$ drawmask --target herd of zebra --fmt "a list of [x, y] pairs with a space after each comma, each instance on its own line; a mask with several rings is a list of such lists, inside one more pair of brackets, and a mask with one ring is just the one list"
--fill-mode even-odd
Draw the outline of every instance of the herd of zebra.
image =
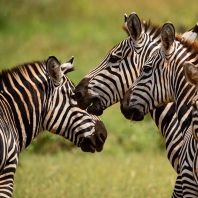
[[65, 63], [61, 64], [55, 56], [50, 56], [47, 60], [30, 62], [20, 65], [8, 70], [3, 70], [0, 74], [0, 101], [1, 113], [0, 118], [1, 122], [0, 127], [0, 197], [12, 197], [14, 178], [20, 152], [27, 147], [40, 131], [46, 130], [70, 140], [85, 152], [101, 152], [107, 136], [107, 132], [103, 123], [97, 116], [101, 115], [105, 109], [120, 101], [122, 112], [127, 119], [139, 121], [149, 112], [165, 139], [166, 143], [167, 156], [172, 166], [178, 174], [172, 197], [198, 197], [198, 99], [198, 66], [198, 45], [196, 38], [198, 31], [198, 24], [183, 34], [175, 34], [175, 27], [169, 22], [165, 23], [162, 27], [154, 25], [149, 21], [141, 21], [136, 13], [131, 13], [128, 18], [126, 14], [123, 28], [128, 36], [118, 44], [113, 47], [97, 67], [88, 73], [79, 83], [76, 87], [66, 75], [69, 72], [73, 71], [73, 57]]
[[162, 27], [156, 26], [149, 22], [141, 21], [136, 13], [131, 13], [129, 17], [125, 16], [125, 20], [124, 29], [129, 36], [112, 48], [99, 65], [87, 74], [76, 87], [75, 92], [76, 98], [78, 105], [81, 109], [87, 109], [88, 113], [97, 115], [101, 115], [105, 109], [118, 102], [121, 101], [120, 107], [122, 112], [127, 119], [141, 121], [149, 111], [151, 116], [164, 137], [166, 142], [167, 157], [178, 175], [176, 181], [172, 197], [198, 197], [198, 154], [197, 150], [198, 130], [198, 95], [196, 87], [198, 80], [198, 67], [196, 67], [198, 60], [198, 44], [196, 40], [198, 29], [198, 23], [190, 30], [182, 35], [175, 33], [175, 27], [169, 22], [165, 23]]

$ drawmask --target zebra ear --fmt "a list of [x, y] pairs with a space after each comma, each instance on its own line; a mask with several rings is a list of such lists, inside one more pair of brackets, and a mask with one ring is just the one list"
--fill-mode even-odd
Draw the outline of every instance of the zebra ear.
[[163, 46], [165, 51], [171, 50], [170, 49], [175, 39], [175, 29], [172, 23], [170, 22], [168, 22], [164, 24], [161, 31], [161, 36], [162, 44]]
[[61, 66], [61, 69], [64, 74], [66, 74], [74, 70], [73, 64], [74, 58], [74, 56], [72, 56], [70, 60], [65, 63], [64, 62]]
[[125, 17], [125, 26], [129, 34], [133, 39], [137, 40], [141, 34], [142, 30], [141, 22], [139, 18], [135, 12], [132, 12], [128, 18], [126, 14]]
[[186, 80], [187, 81], [191, 84], [193, 85], [197, 85], [198, 81], [198, 66], [197, 68], [194, 64], [187, 62], [185, 62], [183, 66], [184, 68], [184, 72]]
[[49, 75], [51, 79], [57, 83], [61, 83], [60, 82], [63, 76], [63, 72], [61, 70], [60, 63], [55, 56], [50, 56], [47, 61], [46, 63], [47, 67], [47, 70]]

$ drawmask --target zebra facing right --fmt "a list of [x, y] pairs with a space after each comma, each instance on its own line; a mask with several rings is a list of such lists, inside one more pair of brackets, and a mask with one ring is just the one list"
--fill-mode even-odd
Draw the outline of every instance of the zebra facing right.
[[95, 116], [91, 116], [85, 111], [78, 108], [74, 97], [74, 85], [69, 78], [64, 75], [73, 70], [73, 58], [61, 65], [55, 56], [50, 56], [47, 61], [37, 61], [21, 65], [10, 70], [3, 70], [0, 76], [0, 197], [12, 197], [14, 182], [14, 176], [18, 162], [19, 153], [29, 145], [33, 139], [37, 136], [40, 131], [47, 130], [52, 133], [57, 134], [69, 140], [86, 152], [90, 152], [101, 151], [107, 136], [106, 130], [102, 122]]

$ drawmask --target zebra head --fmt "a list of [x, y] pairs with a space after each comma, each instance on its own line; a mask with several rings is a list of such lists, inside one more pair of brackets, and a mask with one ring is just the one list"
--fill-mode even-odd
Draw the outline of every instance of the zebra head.
[[83, 78], [77, 86], [75, 92], [78, 105], [80, 108], [85, 109], [87, 108], [88, 112], [97, 115], [101, 115], [106, 108], [120, 101], [133, 82], [139, 74], [140, 69], [138, 65], [139, 61], [144, 62], [145, 58], [157, 47], [160, 41], [160, 37], [158, 35], [160, 32], [160, 28], [144, 21], [142, 23], [136, 13], [131, 13], [129, 17], [125, 16], [124, 25], [123, 29], [128, 33], [128, 37], [112, 48], [99, 65]]
[[74, 92], [75, 86], [71, 81], [65, 74], [73, 70], [73, 56], [67, 63], [61, 64], [54, 56], [50, 56], [47, 61], [46, 64], [49, 77], [49, 84], [51, 84], [51, 87], [49, 95], [46, 106], [47, 106], [43, 124], [45, 129], [53, 133], [60, 135], [69, 140], [75, 143], [75, 145], [80, 146], [83, 151], [88, 152], [95, 152], [95, 150], [99, 152], [103, 149], [103, 145], [107, 137], [107, 133], [105, 127], [98, 117], [90, 115], [85, 111], [78, 108], [77, 103], [74, 97]]
[[[176, 110], [181, 113], [177, 114], [180, 120], [182, 113], [182, 108], [187, 108], [188, 102], [184, 102], [187, 97], [191, 98], [192, 94], [192, 86], [189, 85], [184, 78], [183, 71], [183, 63], [188, 60], [197, 62], [196, 51], [192, 42], [185, 41], [185, 42], [182, 41], [182, 37], [178, 36], [175, 37], [175, 30], [173, 25], [169, 21], [163, 25], [161, 32], [161, 47], [156, 50], [146, 61], [143, 65], [140, 75], [136, 80], [133, 85], [128, 91], [124, 97], [121, 103], [121, 110], [125, 117], [128, 119], [139, 121], [143, 119], [145, 114], [146, 114], [151, 110], [160, 106], [167, 103], [174, 102], [176, 103]], [[187, 104], [182, 106], [183, 103]]]
[[184, 72], [186, 80], [192, 85], [196, 87], [195, 90], [195, 94], [192, 100], [192, 130], [194, 138], [198, 141], [198, 86], [197, 88], [198, 82], [198, 67], [191, 63], [187, 62], [185, 63], [184, 64]]
[[[120, 101], [124, 96], [127, 91], [139, 75], [141, 67], [147, 58], [158, 48], [161, 41], [160, 33], [162, 28], [145, 21], [141, 22], [137, 14], [133, 12], [128, 18], [125, 14], [124, 26], [124, 30], [128, 33], [128, 37], [112, 48], [99, 65], [83, 78], [76, 87], [75, 92], [76, 97], [78, 105], [81, 109], [86, 109], [89, 113], [97, 115], [101, 115], [105, 109], [114, 104]], [[182, 38], [184, 40], [190, 40], [192, 43], [195, 39], [197, 34], [197, 26], [196, 26], [184, 34]]]

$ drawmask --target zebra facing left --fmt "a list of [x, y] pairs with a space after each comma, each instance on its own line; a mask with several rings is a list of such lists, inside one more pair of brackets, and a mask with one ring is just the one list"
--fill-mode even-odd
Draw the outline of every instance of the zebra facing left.
[[192, 101], [192, 132], [194, 137], [198, 142], [198, 67], [192, 63], [186, 62], [184, 65], [184, 70], [185, 78], [189, 83], [195, 87], [195, 92]]
[[192, 115], [191, 117], [192, 109], [191, 102], [195, 92], [194, 86], [192, 86], [185, 80], [183, 67], [187, 64], [198, 65], [198, 42], [191, 43], [182, 41], [181, 37], [175, 37], [175, 30], [173, 25], [169, 22], [168, 22], [162, 27], [161, 34], [162, 45], [147, 59], [142, 68], [140, 75], [125, 95], [121, 104], [121, 109], [126, 118], [139, 121], [143, 119], [145, 114], [154, 108], [169, 102], [175, 102], [177, 115], [180, 124], [186, 127], [181, 131], [183, 138], [183, 142], [178, 157], [179, 161], [178, 161], [180, 169], [179, 175], [181, 178], [182, 190], [179, 195], [175, 190], [173, 197], [198, 197], [198, 155], [197, 142], [193, 136], [192, 131]]
[[107, 133], [105, 127], [98, 117], [89, 115], [86, 111], [82, 110], [77, 107], [77, 103], [74, 98], [74, 91], [75, 87], [72, 82], [65, 74], [73, 70], [73, 57], [65, 63], [61, 64], [60, 63], [55, 56], [51, 56], [45, 61], [37, 61], [20, 65], [9, 70], [3, 70], [0, 76], [0, 160], [0, 197], [12, 197], [14, 182], [14, 176], [18, 162], [19, 153], [28, 146], [31, 142], [41, 131], [46, 130], [70, 140], [84, 151], [89, 152], [101, 151], [107, 136]]

